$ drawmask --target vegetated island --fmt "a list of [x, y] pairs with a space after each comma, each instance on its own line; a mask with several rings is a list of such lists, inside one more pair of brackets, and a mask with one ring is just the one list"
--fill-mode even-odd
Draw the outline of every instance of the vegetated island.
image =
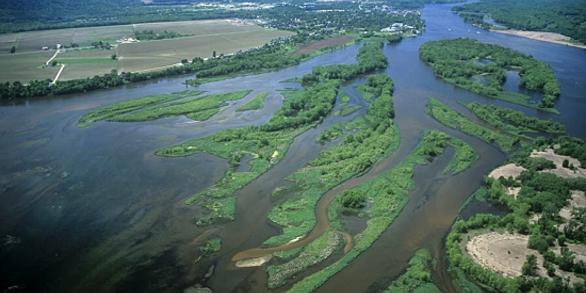
[[[550, 66], [531, 57], [510, 49], [469, 39], [454, 39], [426, 42], [420, 49], [420, 58], [432, 67], [435, 74], [446, 81], [460, 87], [481, 95], [549, 112], [558, 113], [554, 104], [560, 94], [560, 86]], [[520, 86], [541, 93], [542, 97], [539, 103], [531, 101], [530, 97], [523, 94], [503, 90], [507, 71], [516, 71], [520, 77]]]
[[144, 97], [114, 104], [96, 109], [82, 116], [78, 123], [78, 127], [86, 127], [98, 121], [135, 122], [154, 120], [165, 117], [184, 115], [192, 120], [203, 121], [208, 119], [220, 111], [222, 107], [227, 106], [229, 102], [239, 100], [248, 95], [252, 91], [246, 90], [201, 96], [202, 92], [196, 90]]
[[517, 1], [495, 0], [482, 0], [472, 3], [453, 7], [453, 11], [459, 13], [466, 21], [495, 32], [509, 34], [537, 40], [555, 43], [582, 48], [586, 48], [586, 31], [582, 26], [586, 19], [586, 7], [583, 0], [537, 0]]
[[[369, 40], [361, 47], [358, 54], [358, 64], [348, 65], [334, 65], [317, 68], [302, 78], [304, 89], [300, 91], [288, 91], [283, 93], [286, 97], [282, 108], [264, 125], [257, 127], [253, 127], [225, 130], [208, 137], [189, 141], [182, 144], [157, 151], [157, 155], [168, 156], [184, 156], [200, 152], [207, 152], [229, 160], [233, 166], [218, 183], [188, 199], [187, 204], [198, 204], [204, 207], [209, 211], [208, 215], [197, 220], [198, 225], [210, 224], [222, 220], [232, 220], [234, 216], [235, 202], [234, 193], [274, 165], [284, 156], [294, 137], [301, 133], [307, 128], [319, 122], [332, 111], [341, 83], [354, 78], [360, 75], [385, 68], [388, 63], [382, 51], [383, 42], [379, 40]], [[250, 162], [251, 169], [246, 172], [237, 172], [235, 167], [244, 156], [248, 156], [252, 158]]]
[[[506, 206], [508, 213], [503, 216], [488, 214], [478, 214], [467, 220], [457, 220], [447, 238], [447, 251], [450, 269], [457, 289], [462, 290], [478, 285], [489, 290], [499, 292], [582, 292], [586, 289], [584, 279], [586, 272], [586, 182], [585, 156], [586, 145], [582, 140], [566, 137], [540, 138], [524, 147], [514, 155], [509, 163], [496, 169], [488, 176], [484, 185], [474, 196]], [[477, 286], [473, 292], [480, 292]]]

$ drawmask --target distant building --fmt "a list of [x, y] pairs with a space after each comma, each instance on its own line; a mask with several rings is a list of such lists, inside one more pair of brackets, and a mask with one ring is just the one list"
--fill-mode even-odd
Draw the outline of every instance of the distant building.
[[50, 48], [48, 46], [44, 46], [40, 49], [44, 50], [48, 50]]
[[62, 48], [62, 44], [56, 44], [56, 49], [61, 49]]

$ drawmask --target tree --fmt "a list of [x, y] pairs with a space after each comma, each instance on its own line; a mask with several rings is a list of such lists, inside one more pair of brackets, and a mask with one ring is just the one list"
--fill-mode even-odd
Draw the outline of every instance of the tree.
[[117, 60], [117, 55], [116, 54], [112, 54], [111, 57], [112, 60]]
[[522, 274], [526, 276], [536, 276], [537, 272], [537, 258], [535, 255], [531, 254], [526, 257], [526, 260], [522, 268]]
[[566, 159], [564, 159], [562, 165], [564, 168], [569, 168], [569, 161]]
[[214, 50], [212, 54], [212, 57], [215, 58], [216, 58], [216, 51]]
[[10, 50], [10, 53], [13, 54], [16, 52], [16, 47], [14, 46], [12, 46]]

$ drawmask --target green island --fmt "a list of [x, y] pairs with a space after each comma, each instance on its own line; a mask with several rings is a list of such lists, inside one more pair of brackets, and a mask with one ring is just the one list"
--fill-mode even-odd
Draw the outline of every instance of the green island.
[[544, 120], [528, 116], [521, 112], [492, 105], [484, 105], [477, 103], [471, 103], [464, 105], [469, 109], [478, 117], [488, 124], [495, 128], [502, 129], [514, 135], [521, 136], [526, 133], [542, 132], [552, 134], [561, 134], [565, 133], [565, 128], [561, 123], [551, 120]]
[[483, 0], [474, 3], [470, 3], [460, 6], [456, 6], [452, 9], [463, 16], [466, 21], [482, 26], [484, 28], [498, 27], [497, 25], [490, 23], [485, 20], [485, 16], [490, 17], [494, 21], [501, 25], [520, 30], [556, 32], [570, 37], [574, 40], [582, 43], [586, 43], [586, 32], [581, 26], [586, 20], [586, 9], [582, 0], [538, 0], [518, 1], [496, 0]]
[[416, 252], [409, 262], [409, 266], [406, 272], [393, 281], [389, 287], [383, 292], [388, 293], [401, 293], [405, 292], [422, 293], [440, 293], [441, 291], [433, 282], [431, 276], [431, 269], [433, 264], [433, 260], [429, 252], [429, 251], [422, 249]]
[[[225, 130], [208, 137], [188, 141], [179, 145], [166, 148], [156, 151], [159, 156], [185, 156], [200, 152], [206, 152], [229, 160], [232, 167], [219, 182], [207, 189], [196, 194], [186, 201], [187, 204], [199, 204], [211, 212], [208, 215], [195, 221], [200, 225], [210, 224], [220, 220], [233, 220], [235, 208], [235, 192], [266, 171], [283, 157], [295, 137], [309, 127], [319, 122], [332, 111], [342, 81], [351, 79], [362, 74], [385, 68], [387, 64], [386, 58], [382, 53], [383, 42], [375, 39], [366, 42], [360, 49], [357, 58], [359, 64], [351, 65], [335, 65], [317, 68], [311, 73], [304, 76], [304, 91], [284, 91], [285, 99], [283, 107], [264, 125], [257, 127], [253, 127]], [[251, 169], [245, 172], [236, 172], [235, 168], [244, 155], [252, 156]]]
[[82, 116], [77, 125], [81, 127], [86, 127], [95, 122], [102, 121], [131, 122], [136, 122], [154, 120], [165, 117], [183, 115], [191, 119], [199, 121], [207, 120], [218, 112], [231, 101], [240, 100], [250, 93], [249, 89], [235, 92], [216, 94], [202, 96], [202, 91], [189, 91], [145, 97], [115, 104], [97, 109]]
[[222, 242], [223, 241], [219, 238], [214, 238], [207, 241], [206, 241], [204, 245], [200, 247], [200, 252], [204, 255], [209, 255], [214, 253], [220, 251]]
[[[585, 292], [584, 277], [586, 273], [586, 264], [581, 256], [586, 246], [584, 191], [586, 191], [586, 178], [582, 175], [569, 175], [564, 169], [570, 170], [582, 167], [569, 165], [566, 158], [563, 164], [554, 159], [557, 157], [563, 159], [565, 155], [577, 154], [586, 147], [583, 141], [567, 137], [540, 138], [516, 153], [508, 164], [497, 169], [499, 175], [490, 175], [477, 193], [488, 201], [506, 206], [508, 213], [503, 216], [488, 214], [478, 214], [466, 220], [457, 220], [447, 238], [447, 251], [451, 273], [458, 288], [475, 288], [470, 292], [483, 292], [470, 281], [487, 290], [501, 292]], [[495, 263], [502, 262], [504, 258], [516, 260], [506, 265], [507, 273], [502, 272], [503, 268]], [[553, 155], [541, 156], [541, 152], [553, 149]], [[483, 247], [489, 247], [485, 252]]]
[[[313, 292], [330, 278], [345, 267], [373, 244], [395, 219], [408, 201], [408, 194], [414, 183], [412, 178], [415, 166], [424, 164], [432, 160], [434, 156], [439, 156], [446, 147], [445, 140], [446, 134], [428, 129], [425, 133], [422, 141], [413, 152], [409, 155], [398, 165], [387, 172], [349, 190], [348, 192], [363, 193], [371, 204], [367, 212], [368, 219], [366, 228], [354, 237], [354, 245], [350, 251], [330, 265], [294, 284], [287, 292]], [[332, 205], [330, 215], [335, 223], [338, 214], [335, 210], [337, 205]]]
[[[431, 66], [434, 73], [446, 81], [457, 86], [481, 95], [549, 112], [558, 113], [554, 104], [560, 94], [560, 86], [551, 68], [546, 64], [531, 57], [510, 49], [469, 39], [454, 39], [428, 42], [421, 46], [419, 53], [422, 60]], [[503, 87], [506, 77], [506, 70], [518, 71], [522, 86], [527, 89], [539, 92], [543, 95], [539, 104], [532, 102], [528, 96], [519, 93], [504, 91]]]
[[[346, 126], [352, 133], [347, 136], [343, 142], [321, 152], [318, 158], [311, 162], [304, 168], [290, 175], [289, 179], [295, 182], [298, 187], [297, 194], [284, 202], [274, 207], [269, 214], [269, 219], [282, 227], [283, 233], [267, 240], [264, 244], [274, 246], [284, 244], [296, 237], [303, 236], [312, 229], [316, 221], [314, 211], [316, 204], [325, 192], [354, 176], [362, 173], [367, 170], [382, 157], [396, 149], [399, 144], [399, 131], [392, 121], [394, 114], [392, 100], [393, 82], [385, 75], [373, 75], [368, 79], [384, 79], [385, 83], [380, 83], [380, 95], [370, 104], [367, 114], [349, 122]], [[338, 125], [329, 129], [339, 129]]]
[[515, 145], [519, 144], [519, 139], [505, 133], [482, 126], [472, 121], [435, 98], [430, 98], [426, 108], [427, 111], [430, 115], [441, 123], [449, 127], [460, 130], [468, 134], [476, 136], [490, 143], [496, 143], [503, 151], [511, 151]]
[[235, 110], [240, 112], [254, 110], [262, 109], [264, 106], [265, 100], [269, 93], [263, 92], [257, 95], [251, 100], [237, 109]]

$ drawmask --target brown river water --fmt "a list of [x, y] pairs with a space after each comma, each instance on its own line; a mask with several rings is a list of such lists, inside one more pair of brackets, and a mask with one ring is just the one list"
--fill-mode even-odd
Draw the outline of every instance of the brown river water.
[[[163, 158], [153, 155], [156, 149], [226, 129], [265, 123], [283, 102], [278, 90], [297, 86], [282, 81], [308, 73], [314, 66], [354, 62], [359, 45], [353, 45], [315, 58], [296, 66], [275, 72], [240, 77], [202, 85], [201, 89], [211, 92], [253, 89], [253, 94], [205, 122], [192, 123], [187, 119], [177, 117], [142, 123], [98, 123], [82, 130], [74, 125], [81, 115], [96, 107], [143, 96], [183, 90], [186, 76], [135, 84], [121, 88], [63, 97], [34, 99], [0, 106], [0, 270], [0, 290], [14, 286], [37, 292], [102, 292], [106, 291], [139, 292], [177, 292], [200, 282], [218, 292], [267, 292], [264, 268], [235, 268], [232, 258], [239, 253], [260, 247], [265, 240], [279, 232], [279, 228], [268, 222], [267, 215], [273, 205], [271, 194], [276, 187], [290, 184], [285, 178], [316, 157], [324, 147], [314, 140], [328, 126], [364, 113], [366, 105], [352, 88], [361, 81], [350, 82], [343, 88], [362, 109], [346, 117], [330, 116], [322, 123], [298, 136], [283, 159], [274, 167], [237, 193], [236, 221], [202, 228], [193, 225], [198, 208], [185, 206], [182, 200], [218, 181], [229, 166], [226, 161], [210, 155], [200, 154], [183, 158]], [[402, 136], [399, 149], [376, 164], [371, 170], [329, 191], [318, 204], [316, 215], [323, 220], [330, 202], [343, 190], [364, 182], [394, 167], [416, 147], [425, 129], [441, 130], [470, 144], [481, 156], [470, 169], [450, 177], [442, 172], [454, 152], [450, 149], [430, 164], [416, 168], [414, 179], [416, 185], [406, 206], [395, 221], [370, 248], [317, 290], [323, 292], [371, 292], [383, 289], [406, 268], [409, 259], [417, 249], [427, 248], [440, 260], [433, 277], [443, 291], [453, 292], [443, 254], [443, 240], [467, 198], [479, 187], [485, 174], [506, 160], [506, 156], [494, 146], [441, 125], [425, 114], [424, 109], [428, 96], [436, 97], [468, 116], [474, 118], [458, 101], [475, 101], [510, 107], [539, 117], [556, 119], [565, 124], [571, 135], [586, 138], [586, 50], [476, 30], [450, 12], [450, 5], [427, 5], [422, 12], [427, 25], [424, 35], [384, 47], [390, 63], [386, 71], [395, 82], [395, 120]], [[468, 37], [505, 46], [530, 54], [552, 66], [563, 87], [557, 106], [562, 115], [552, 115], [484, 98], [456, 88], [434, 77], [430, 69], [418, 59], [418, 47], [428, 40]], [[222, 250], [211, 258], [204, 258], [197, 262], [199, 244], [211, 235], [223, 238]], [[271, 93], [263, 110], [240, 113], [233, 110], [262, 90]], [[321, 221], [307, 239], [317, 236], [327, 228], [327, 221]], [[308, 270], [295, 278], [300, 278], [321, 268], [322, 264]], [[514, 89], [519, 86], [507, 82], [507, 88]], [[338, 252], [326, 264], [341, 256]], [[212, 266], [213, 274], [204, 278]]]

